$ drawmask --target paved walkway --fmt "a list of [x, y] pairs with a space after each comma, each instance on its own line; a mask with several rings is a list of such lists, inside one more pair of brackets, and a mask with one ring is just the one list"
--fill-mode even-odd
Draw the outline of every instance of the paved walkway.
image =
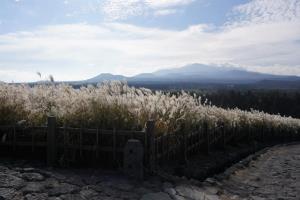
[[249, 158], [225, 171], [224, 173], [213, 178], [209, 178], [203, 182], [183, 180], [174, 184], [162, 181], [158, 178], [154, 177], [146, 181], [140, 182], [131, 181], [118, 174], [109, 172], [90, 170], [55, 170], [39, 168], [34, 168], [19, 161], [8, 162], [0, 161], [0, 200], [90, 200], [102, 199], [107, 200], [136, 200], [140, 199], [145, 200], [210, 200], [251, 199], [255, 200], [270, 199], [300, 199], [300, 145], [290, 145], [286, 146], [272, 148], [263, 154]]
[[[300, 145], [289, 145], [269, 149], [267, 152], [255, 158], [244, 166], [243, 164], [240, 165], [240, 169], [229, 169], [229, 176], [220, 182], [220, 186], [218, 188], [224, 193], [221, 197], [221, 199], [279, 199], [291, 199], [300, 200]], [[238, 164], [235, 168], [239, 168]]]
[[95, 170], [88, 169], [82, 170], [57, 170], [37, 167], [33, 168], [30, 166], [24, 166], [20, 161], [11, 163], [4, 163], [0, 161], [0, 200], [65, 200], [94, 200], [98, 199], [109, 200], [136, 200], [141, 199], [144, 194], [161, 192], [162, 184], [157, 178], [150, 179], [149, 181], [141, 182], [132, 181], [127, 179], [121, 175], [114, 172]]

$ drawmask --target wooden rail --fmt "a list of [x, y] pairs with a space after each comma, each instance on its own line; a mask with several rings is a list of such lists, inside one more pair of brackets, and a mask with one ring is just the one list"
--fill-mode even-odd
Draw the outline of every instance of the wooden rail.
[[296, 131], [277, 129], [277, 130], [262, 126], [260, 127], [237, 127], [233, 125], [228, 127], [221, 123], [216, 126], [210, 126], [208, 123], [204, 122], [199, 127], [194, 130], [188, 129], [191, 132], [187, 132], [185, 127], [183, 127], [176, 133], [164, 134], [154, 139], [154, 145], [156, 162], [154, 163], [157, 165], [161, 165], [170, 161], [178, 161], [182, 163], [185, 163], [191, 155], [201, 152], [209, 153], [210, 150], [216, 148], [224, 149], [228, 145], [236, 145], [240, 143], [253, 143], [254, 141], [261, 142], [270, 142], [272, 141], [283, 142], [300, 140], [300, 130]]
[[47, 126], [35, 127], [7, 126], [0, 126], [0, 147], [6, 148], [6, 152], [9, 154], [13, 154], [20, 149], [31, 149], [32, 154], [40, 152], [40, 148], [45, 148], [47, 164], [51, 166], [56, 165], [62, 157], [67, 160], [76, 162], [78, 160], [85, 159], [86, 155], [90, 156], [90, 159], [100, 159], [101, 155], [107, 158], [104, 162], [117, 163], [122, 156], [124, 147], [129, 139], [137, 139], [141, 141], [143, 145], [146, 145], [146, 131], [124, 130], [119, 130], [115, 129], [111, 130], [99, 129], [100, 128], [92, 129], [65, 127], [56, 127], [56, 121], [55, 117], [48, 117]]
[[175, 162], [185, 163], [191, 155], [201, 152], [209, 153], [214, 148], [224, 148], [228, 145], [234, 145], [242, 142], [265, 141], [277, 140], [283, 142], [290, 140], [299, 140], [300, 130], [296, 131], [269, 128], [264, 126], [260, 127], [237, 127], [233, 125], [227, 126], [222, 123], [211, 125], [206, 122], [202, 122], [199, 126], [193, 128], [184, 126], [175, 132], [158, 135], [155, 131], [155, 121], [151, 120], [147, 121], [144, 131], [128, 130], [118, 130], [115, 128], [111, 130], [106, 130], [98, 128], [93, 129], [65, 127], [56, 127], [56, 119], [49, 116], [47, 126], [33, 127], [7, 126], [0, 126], [0, 147], [5, 149], [9, 152], [16, 152], [20, 149], [28, 148], [32, 154], [40, 151], [42, 147], [45, 151], [48, 165], [56, 165], [60, 160], [64, 159], [71, 162], [75, 162], [79, 160], [93, 160], [106, 163], [112, 163], [119, 166], [123, 166], [120, 162], [123, 158], [123, 150], [126, 144], [129, 139], [136, 139], [140, 141], [144, 149], [144, 166], [150, 171], [155, 171], [157, 167], [161, 166], [170, 161]]

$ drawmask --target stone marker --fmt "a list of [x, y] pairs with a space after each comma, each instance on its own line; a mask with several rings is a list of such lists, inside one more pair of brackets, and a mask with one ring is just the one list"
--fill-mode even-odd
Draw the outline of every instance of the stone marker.
[[132, 178], [139, 179], [139, 180], [143, 179], [143, 155], [144, 149], [143, 151], [143, 146], [139, 140], [133, 139], [129, 139], [131, 140], [128, 140], [126, 145], [124, 149], [124, 173], [128, 176]]

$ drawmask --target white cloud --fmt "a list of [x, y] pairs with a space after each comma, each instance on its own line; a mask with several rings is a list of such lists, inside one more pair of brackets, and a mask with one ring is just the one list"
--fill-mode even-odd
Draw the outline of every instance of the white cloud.
[[[246, 68], [250, 70], [279, 74], [295, 74], [300, 76], [300, 34], [299, 5], [294, 0], [284, 2], [298, 6], [284, 14], [295, 17], [291, 19], [272, 17], [271, 20], [264, 20], [251, 19], [261, 15], [255, 15], [247, 9], [243, 12], [244, 8], [239, 11], [250, 17], [236, 19], [219, 28], [204, 24], [193, 25], [183, 30], [171, 30], [141, 27], [128, 24], [116, 23], [107, 23], [99, 25], [77, 24], [46, 26], [31, 32], [19, 32], [11, 34], [0, 35], [0, 69], [6, 71], [12, 68], [23, 71], [40, 71], [45, 74], [53, 74], [56, 80], [71, 80], [84, 79], [102, 72], [131, 75], [144, 72], [149, 72], [166, 67], [174, 67], [192, 63], [202, 63], [207, 64], [212, 63], [221, 64], [228, 63]], [[251, 4], [247, 4], [253, 12], [257, 12]], [[13, 73], [18, 74], [18, 70], [14, 70], [10, 75], [9, 82]], [[14, 80], [20, 80], [21, 75], [16, 75]], [[261, 7], [262, 5], [253, 1], [254, 5]], [[272, 3], [282, 2], [273, 0]], [[271, 9], [267, 12], [273, 13]]]
[[196, 0], [106, 0], [102, 6], [102, 10], [108, 20], [118, 20], [127, 19], [128, 17], [137, 16], [153, 15], [158, 16], [173, 14], [178, 11], [180, 7], [187, 5], [195, 1]]
[[149, 7], [156, 8], [167, 8], [180, 6], [187, 5], [195, 1], [196, 0], [144, 0], [146, 5], [147, 4]]
[[104, 2], [102, 9], [107, 19], [112, 20], [125, 19], [129, 16], [134, 16], [143, 15], [146, 11], [145, 4], [144, 6], [143, 1], [137, 0], [109, 0]]
[[0, 69], [0, 81], [3, 81], [11, 83], [12, 82], [16, 81], [16, 80], [20, 82], [28, 82], [37, 81], [38, 79], [36, 74], [32, 72], [16, 70], [4, 70]]
[[174, 14], [180, 11], [176, 10], [177, 9], [160, 9], [162, 10], [158, 10], [154, 12], [154, 15], [157, 16], [161, 16]]
[[[250, 70], [259, 72], [264, 73], [270, 73], [278, 75], [284, 75], [282, 74], [293, 75], [300, 75], [300, 65], [293, 66], [279, 65], [272, 65], [270, 66], [259, 66], [251, 67]], [[247, 68], [246, 66], [245, 68]]]
[[232, 14], [234, 18], [233, 22], [229, 22], [236, 25], [250, 24], [253, 23], [255, 24], [260, 23], [269, 23], [283, 21], [300, 21], [300, 0], [253, 0], [248, 3], [236, 6], [233, 10]]

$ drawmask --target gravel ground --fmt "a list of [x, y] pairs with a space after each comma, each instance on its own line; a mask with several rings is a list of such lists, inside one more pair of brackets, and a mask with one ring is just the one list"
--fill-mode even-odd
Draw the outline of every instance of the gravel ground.
[[172, 183], [164, 181], [160, 178], [156, 177], [152, 177], [144, 181], [137, 181], [129, 180], [125, 177], [115, 172], [104, 171], [88, 169], [82, 170], [74, 170], [50, 169], [28, 164], [22, 161], [7, 161], [0, 160], [0, 200], [91, 200], [101, 199], [108, 200], [127, 200], [131, 199], [154, 200], [210, 200], [251, 199], [255, 200], [270, 199], [300, 199], [300, 145], [288, 145], [269, 148], [262, 153], [258, 153], [249, 157], [229, 168], [223, 173], [207, 179], [202, 182], [194, 180], [178, 179]]

